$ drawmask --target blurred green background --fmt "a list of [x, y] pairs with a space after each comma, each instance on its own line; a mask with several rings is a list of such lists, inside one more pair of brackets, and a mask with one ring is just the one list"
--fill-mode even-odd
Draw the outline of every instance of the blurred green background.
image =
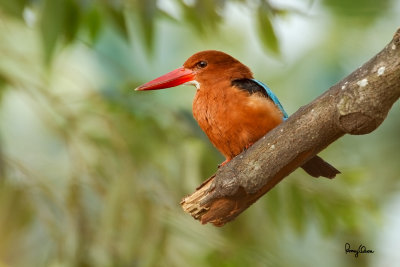
[[[0, 0], [0, 266], [370, 266], [395, 266], [400, 263], [400, 173], [400, 110], [397, 102], [383, 124], [374, 132], [365, 136], [344, 136], [320, 154], [342, 172], [335, 180], [313, 179], [300, 170], [295, 171], [234, 221], [221, 228], [200, 224], [182, 211], [179, 203], [182, 197], [194, 191], [195, 187], [215, 172], [218, 164], [224, 160], [199, 129], [191, 114], [191, 102], [196, 89], [184, 86], [153, 92], [133, 92], [134, 87], [180, 66], [192, 54], [201, 50], [218, 49], [233, 55], [253, 70], [256, 78], [268, 84], [280, 98], [289, 114], [294, 112], [350, 73], [378, 52], [388, 43], [399, 26], [400, 3], [396, 0], [284, 0], [239, 0], [233, 1], [213, 0]], [[376, 252], [355, 257], [343, 250], [347, 241], [355, 250], [361, 244]]]

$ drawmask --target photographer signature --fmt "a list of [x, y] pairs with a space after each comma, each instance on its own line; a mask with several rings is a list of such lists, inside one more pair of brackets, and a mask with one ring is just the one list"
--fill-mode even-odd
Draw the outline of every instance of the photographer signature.
[[372, 250], [367, 249], [366, 247], [361, 244], [360, 245], [357, 250], [351, 249], [351, 248], [349, 243], [346, 243], [345, 246], [345, 250], [346, 254], [349, 253], [354, 253], [354, 256], [357, 257], [358, 257], [359, 252], [360, 253], [374, 253], [374, 251]]

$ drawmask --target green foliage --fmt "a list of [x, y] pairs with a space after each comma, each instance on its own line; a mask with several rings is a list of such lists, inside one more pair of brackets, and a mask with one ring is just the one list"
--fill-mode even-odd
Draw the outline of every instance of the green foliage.
[[19, 18], [22, 18], [22, 14], [25, 7], [26, 6], [28, 5], [29, 1], [27, 0], [18, 0], [12, 1], [4, 0], [0, 0], [0, 6], [1, 6], [3, 11], [7, 12], [7, 13]]
[[[92, 42], [96, 42], [99, 36], [101, 28], [102, 28], [102, 17], [101, 12], [99, 7], [95, 6], [92, 7], [94, 8], [90, 8], [87, 12], [86, 10], [86, 14], [84, 17], [83, 24], [87, 25], [87, 30], [89, 38]], [[124, 30], [125, 29], [125, 25], [123, 25]]]
[[[213, 173], [223, 158], [212, 146], [191, 116], [190, 103], [195, 90], [186, 87], [154, 92], [133, 92], [132, 88], [181, 64], [186, 57], [198, 50], [214, 48], [225, 50], [244, 62], [279, 95], [286, 108], [293, 111], [311, 100], [358, 66], [386, 44], [393, 32], [388, 26], [398, 18], [389, 12], [392, 2], [384, 1], [372, 13], [373, 21], [353, 27], [320, 19], [344, 19], [340, 7], [353, 15], [357, 12], [352, 3], [325, 1], [317, 19], [307, 15], [314, 3], [307, 4], [305, 10], [288, 6], [273, 5], [267, 1], [168, 1], [173, 7], [166, 8], [163, 1], [80, 1], [74, 0], [0, 1], [1, 22], [0, 27], [0, 168], [0, 266], [315, 266], [353, 266], [354, 262], [343, 251], [344, 242], [359, 243], [371, 239], [371, 249], [380, 250], [376, 242], [382, 208], [393, 195], [398, 194], [398, 162], [400, 148], [398, 116], [399, 110], [395, 107], [378, 131], [364, 137], [344, 137], [324, 151], [322, 156], [343, 172], [336, 180], [310, 178], [300, 169], [280, 183], [233, 222], [221, 228], [200, 224], [182, 212], [178, 201]], [[304, 37], [300, 34], [290, 48], [299, 52], [294, 56], [285, 49], [282, 28], [291, 26], [290, 19], [300, 17], [315, 24], [329, 25]], [[256, 29], [249, 28], [246, 22], [228, 13], [237, 11], [253, 16], [248, 20]], [[27, 9], [37, 17], [33, 24], [24, 21]], [[295, 42], [313, 39], [306, 49]], [[279, 62], [269, 60], [269, 54], [279, 55]], [[364, 258], [361, 264], [370, 264], [370, 258]], [[373, 5], [367, 1], [369, 11]]]
[[157, 10], [156, 0], [151, 0], [149, 1], [138, 1], [137, 8], [136, 6], [136, 11], [140, 19], [141, 26], [143, 34], [145, 47], [151, 52], [153, 50], [154, 40], [154, 34], [155, 20], [154, 20]]
[[200, 34], [204, 34], [210, 31], [214, 33], [218, 24], [221, 20], [221, 15], [220, 11], [224, 8], [226, 1], [222, 0], [217, 1], [207, 0], [204, 1], [200, 0], [196, 0], [189, 4], [185, 3], [188, 1], [179, 0], [184, 16], [185, 20], [193, 26]]
[[265, 4], [260, 6], [257, 13], [258, 19], [258, 25], [260, 34], [260, 38], [264, 46], [275, 54], [279, 54], [279, 44], [278, 39], [275, 33], [271, 20], [271, 12], [270, 8], [266, 5]]
[[363, 22], [370, 22], [376, 19], [381, 15], [385, 13], [391, 6], [393, 2], [392, 0], [384, 0], [380, 1], [370, 0], [356, 0], [352, 1], [340, 0], [324, 0], [323, 3], [329, 8], [337, 15], [340, 17], [354, 18]]
[[42, 13], [40, 25], [41, 33], [42, 36], [46, 63], [49, 63], [54, 52], [57, 42], [61, 38], [59, 37], [64, 37], [66, 42], [74, 40], [78, 28], [79, 18], [79, 11], [76, 7], [73, 0], [62, 0], [58, 1], [46, 0], [41, 4], [43, 5], [41, 13]]
[[[137, 37], [137, 32], [133, 32], [128, 29], [127, 20], [132, 20], [141, 27], [133, 27], [141, 33], [141, 38], [137, 38], [142, 42], [148, 53], [153, 52], [156, 19], [162, 17], [179, 23], [172, 15], [160, 8], [155, 0], [147, 1], [136, 0], [132, 1], [121, 1], [113, 3], [112, 1], [92, 1], [60, 0], [56, 1], [46, 0], [31, 2], [24, 0], [16, 1], [0, 1], [0, 7], [6, 12], [22, 19], [22, 13], [27, 8], [33, 9], [39, 17], [44, 55], [44, 61], [47, 65], [52, 61], [52, 57], [58, 44], [68, 44], [80, 38], [79, 32], [86, 33], [92, 43], [96, 41], [100, 32], [111, 24], [126, 41], [130, 41], [130, 36]], [[198, 0], [190, 1], [176, 0], [181, 10], [183, 22], [190, 24], [201, 36], [207, 33], [217, 34], [218, 26], [223, 20], [223, 11], [226, 5], [226, 1]], [[273, 7], [264, 1], [254, 7], [259, 30], [259, 36], [262, 43], [269, 51], [275, 54], [279, 54], [279, 42], [272, 24], [273, 15], [285, 15], [293, 11], [289, 9]]]
[[113, 25], [121, 35], [123, 37], [128, 40], [128, 35], [129, 35], [124, 14], [124, 10], [121, 6], [117, 6], [117, 7], [111, 4], [111, 2], [104, 2], [109, 4], [103, 4], [102, 7], [103, 10], [106, 14], [108, 19], [110, 20]]

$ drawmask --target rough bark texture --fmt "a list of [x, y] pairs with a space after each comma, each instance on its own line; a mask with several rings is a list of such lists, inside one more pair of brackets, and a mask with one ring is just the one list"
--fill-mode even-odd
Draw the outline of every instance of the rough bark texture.
[[400, 28], [394, 36], [393, 40], [378, 54], [347, 77], [332, 87], [322, 95], [309, 104], [302, 107], [286, 121], [271, 131], [247, 150], [222, 167], [211, 177], [197, 188], [196, 192], [182, 200], [181, 204], [184, 210], [203, 223], [210, 222], [217, 226], [221, 226], [232, 220], [285, 177], [323, 149], [346, 133], [358, 135], [370, 133], [374, 130], [383, 122], [392, 106], [400, 96]]

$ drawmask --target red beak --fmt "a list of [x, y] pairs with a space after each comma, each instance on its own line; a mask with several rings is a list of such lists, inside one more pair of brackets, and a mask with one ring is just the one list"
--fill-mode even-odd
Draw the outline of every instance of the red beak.
[[153, 90], [163, 89], [177, 86], [194, 80], [195, 78], [195, 73], [191, 70], [181, 67], [155, 79], [140, 86], [135, 89], [136, 91]]

